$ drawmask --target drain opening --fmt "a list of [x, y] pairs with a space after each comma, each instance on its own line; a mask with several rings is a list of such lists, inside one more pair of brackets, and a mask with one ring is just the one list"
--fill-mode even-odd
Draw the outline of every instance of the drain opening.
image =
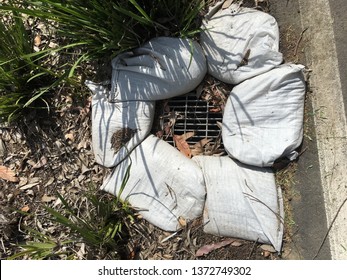
[[155, 134], [170, 144], [176, 147], [173, 135], [184, 136], [188, 136], [186, 141], [192, 151], [192, 155], [221, 155], [225, 154], [221, 134], [222, 112], [205, 100], [196, 97], [196, 93], [192, 91], [192, 93], [167, 100], [161, 103], [157, 109], [161, 112], [157, 114], [156, 121], [160, 123], [157, 124], [157, 130]]

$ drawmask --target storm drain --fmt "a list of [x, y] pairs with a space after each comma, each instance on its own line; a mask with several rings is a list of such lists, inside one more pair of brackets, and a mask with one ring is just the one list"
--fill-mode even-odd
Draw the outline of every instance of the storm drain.
[[[186, 140], [192, 150], [198, 148], [197, 154], [212, 155], [220, 155], [225, 153], [222, 141], [221, 132], [221, 126], [223, 114], [219, 109], [205, 101], [196, 97], [196, 93], [194, 92], [186, 95], [180, 96], [169, 100], [166, 105], [167, 108], [170, 112], [161, 116], [160, 119], [163, 129], [164, 134], [163, 139], [175, 147], [174, 135], [182, 136], [183, 135], [188, 137]], [[170, 127], [165, 129], [165, 125]]]

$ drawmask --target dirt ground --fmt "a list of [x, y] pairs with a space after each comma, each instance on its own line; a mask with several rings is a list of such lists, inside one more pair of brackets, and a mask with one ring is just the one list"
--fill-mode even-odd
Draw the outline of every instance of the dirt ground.
[[[58, 240], [64, 240], [69, 234], [68, 229], [58, 226], [51, 221], [44, 206], [48, 206], [58, 210], [62, 208], [62, 204], [56, 193], [58, 192], [68, 199], [81, 212], [88, 210], [88, 202], [83, 194], [85, 190], [92, 186], [97, 190], [101, 184], [104, 177], [110, 170], [95, 163], [91, 145], [91, 103], [90, 92], [82, 86], [78, 94], [62, 87], [61, 93], [55, 97], [54, 102], [55, 107], [60, 109], [47, 113], [41, 112], [33, 112], [19, 126], [1, 126], [0, 131], [0, 165], [5, 166], [14, 171], [15, 175], [12, 182], [0, 179], [0, 258], [5, 259], [19, 251], [19, 244], [32, 240], [32, 235], [28, 234], [27, 227], [32, 228], [42, 233], [52, 235]], [[120, 259], [207, 259], [220, 260], [233, 259], [237, 260], [258, 259], [281, 259], [286, 258], [287, 248], [291, 241], [291, 233], [290, 223], [286, 224], [283, 251], [281, 256], [256, 242], [213, 236], [203, 233], [201, 220], [193, 221], [174, 236], [170, 233], [164, 232], [137, 216], [135, 221], [129, 225], [122, 249], [119, 254]], [[293, 182], [291, 178], [295, 170], [295, 162], [278, 171], [277, 181], [282, 187], [286, 203], [286, 214], [290, 219], [290, 186]], [[281, 50], [287, 58], [293, 61], [300, 35], [293, 30], [282, 30], [281, 37]], [[76, 242], [73, 246], [77, 256], [81, 259], [98, 259], [107, 257], [89, 249], [81, 242]], [[207, 244], [228, 244], [205, 255], [197, 258], [196, 253], [198, 249]], [[260, 8], [271, 13], [271, 6], [266, 1], [259, 3]], [[254, 6], [254, 1], [244, 1], [246, 6]]]

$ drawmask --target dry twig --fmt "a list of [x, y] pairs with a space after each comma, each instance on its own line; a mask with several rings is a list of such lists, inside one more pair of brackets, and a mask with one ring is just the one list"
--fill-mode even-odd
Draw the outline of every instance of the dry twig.
[[303, 35], [308, 29], [308, 27], [306, 27], [301, 33], [299, 38], [297, 42], [295, 48], [294, 53], [295, 57], [297, 54], [299, 45], [302, 40], [303, 36]]
[[319, 248], [317, 252], [313, 258], [313, 260], [316, 259], [320, 252], [333, 226], [340, 212], [347, 200], [347, 197], [342, 203], [338, 209], [328, 229], [325, 235]]

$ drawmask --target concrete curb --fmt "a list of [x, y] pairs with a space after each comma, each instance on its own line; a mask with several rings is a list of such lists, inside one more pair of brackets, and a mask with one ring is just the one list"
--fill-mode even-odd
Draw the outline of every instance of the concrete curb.
[[301, 16], [302, 29], [308, 28], [306, 34], [307, 39], [305, 52], [307, 65], [312, 71], [310, 78], [310, 84], [313, 96], [312, 103], [316, 133], [321, 180], [324, 196], [325, 209], [327, 218], [327, 222], [329, 226], [327, 234], [330, 244], [331, 259], [347, 259], [347, 204], [345, 204], [347, 196], [347, 129], [346, 114], [340, 77], [338, 56], [336, 50], [335, 36], [333, 28], [333, 21], [330, 8], [329, 1], [325, 0], [315, 1], [299, 0]]
[[292, 252], [287, 258], [292, 259], [347, 259], [347, 189], [347, 133], [346, 114], [347, 82], [341, 80], [340, 73], [344, 73], [347, 68], [344, 64], [347, 60], [347, 51], [343, 51], [347, 42], [347, 37], [344, 41], [347, 25], [347, 20], [341, 19], [341, 8], [347, 4], [339, 0], [330, 3], [326, 0], [284, 0], [282, 1], [271, 1], [271, 12], [279, 22], [280, 28], [284, 29], [289, 28], [296, 33], [296, 37], [302, 36], [297, 54], [298, 62], [304, 64], [311, 70], [309, 83], [310, 87], [307, 122], [312, 140], [304, 137], [303, 147], [307, 149], [299, 161], [294, 190], [296, 194], [292, 201], [296, 229], [292, 240], [293, 245]]

